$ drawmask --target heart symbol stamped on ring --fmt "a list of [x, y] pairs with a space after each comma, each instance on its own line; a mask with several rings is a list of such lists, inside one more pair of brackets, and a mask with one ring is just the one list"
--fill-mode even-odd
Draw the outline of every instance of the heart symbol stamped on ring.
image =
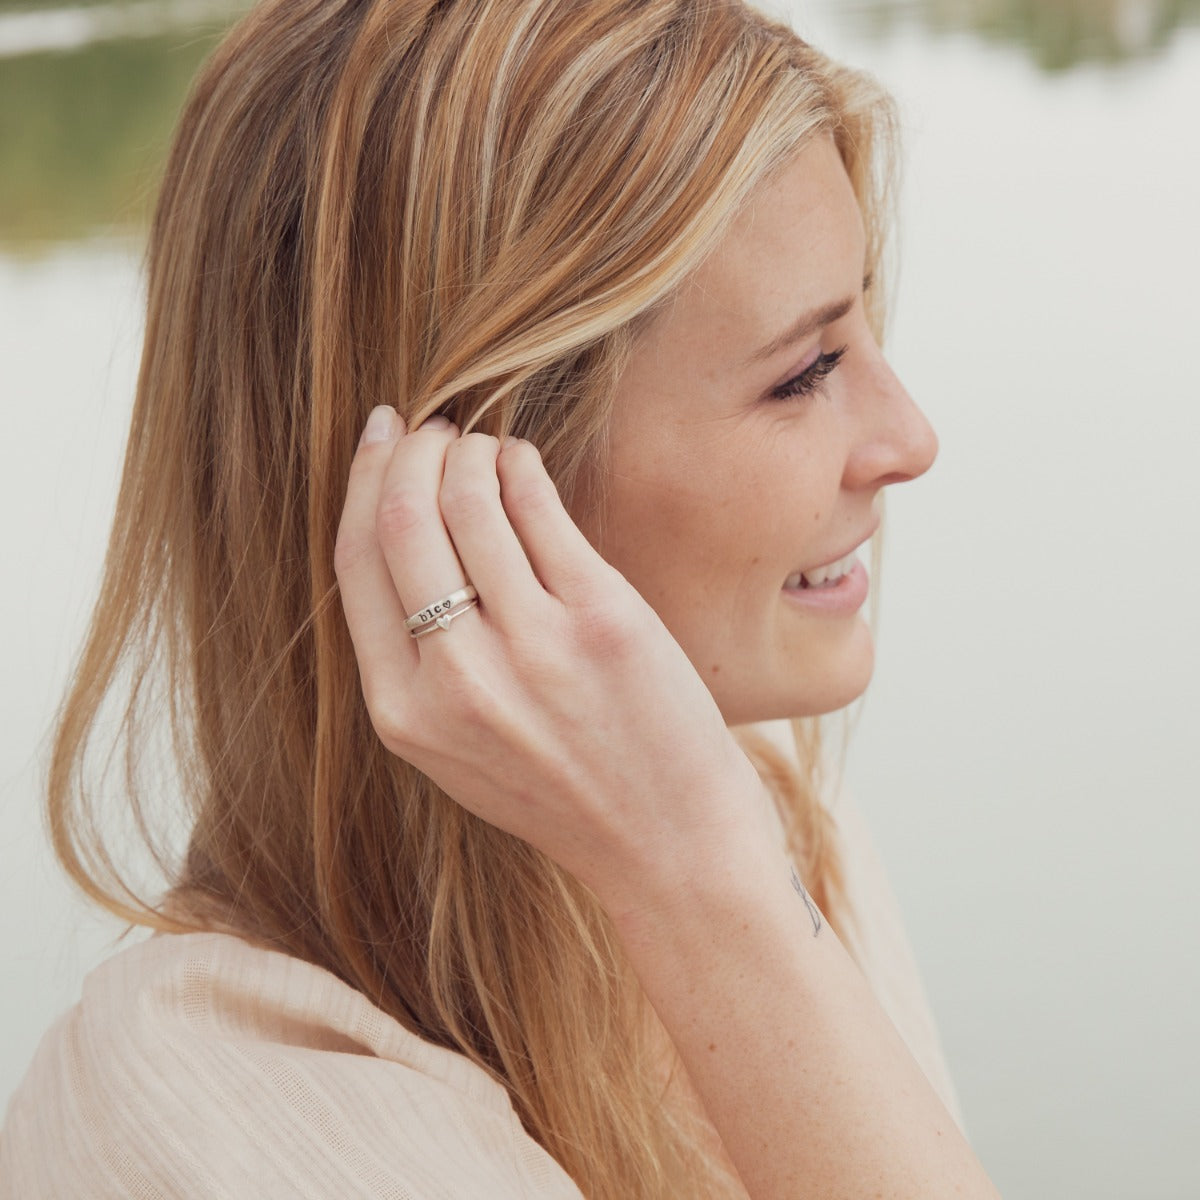
[[436, 624], [443, 630], [447, 630], [449, 626], [451, 619], [449, 616], [441, 616], [436, 619]]

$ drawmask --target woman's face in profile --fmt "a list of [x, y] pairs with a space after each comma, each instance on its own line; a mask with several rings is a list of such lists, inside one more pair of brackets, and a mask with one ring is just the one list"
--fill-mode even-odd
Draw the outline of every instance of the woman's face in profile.
[[936, 436], [882, 356], [867, 323], [863, 302], [865, 234], [858, 203], [831, 138], [817, 138], [759, 190], [717, 248], [640, 338], [618, 388], [610, 430], [611, 472], [602, 509], [581, 522], [601, 551], [651, 603], [705, 679], [729, 724], [830, 711], [848, 703], [865, 689], [873, 667], [872, 637], [862, 613], [868, 580], [855, 556], [878, 525], [877, 497], [884, 486], [923, 474], [936, 456]]

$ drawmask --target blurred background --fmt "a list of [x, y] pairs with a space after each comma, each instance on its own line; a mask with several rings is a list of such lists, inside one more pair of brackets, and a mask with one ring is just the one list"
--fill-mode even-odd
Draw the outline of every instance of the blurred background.
[[[933, 473], [896, 493], [889, 509], [878, 669], [850, 747], [849, 782], [871, 820], [910, 925], [975, 1145], [1003, 1193], [1017, 1200], [1197, 1200], [1200, 1091], [1200, 657], [1198, 272], [1200, 193], [1200, 2], [1193, 0], [778, 1], [771, 6], [816, 44], [880, 76], [902, 106], [906, 163], [890, 356], [942, 437]], [[73, 898], [51, 862], [37, 810], [47, 731], [96, 589], [140, 349], [140, 255], [157, 173], [190, 76], [242, 5], [211, 2], [52, 3], [0, 0], [0, 496], [5, 546], [0, 622], [0, 922], [6, 966], [0, 999], [0, 1107], [16, 1085], [42, 1032], [121, 932]]]

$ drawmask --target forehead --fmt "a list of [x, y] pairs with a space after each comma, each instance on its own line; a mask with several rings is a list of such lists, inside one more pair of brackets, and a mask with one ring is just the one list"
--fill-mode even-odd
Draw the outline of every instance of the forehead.
[[831, 137], [814, 138], [755, 191], [714, 251], [680, 288], [674, 304], [665, 312], [666, 323], [686, 339], [691, 328], [709, 348], [742, 346], [742, 358], [770, 340], [803, 312], [859, 292], [864, 268], [865, 233], [857, 199]]

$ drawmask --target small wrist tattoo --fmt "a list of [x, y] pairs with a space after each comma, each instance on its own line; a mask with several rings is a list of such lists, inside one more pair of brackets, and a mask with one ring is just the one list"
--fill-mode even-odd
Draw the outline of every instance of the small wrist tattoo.
[[802, 899], [808, 911], [813, 923], [813, 934], [814, 938], [818, 936], [821, 928], [821, 916], [819, 911], [808, 894], [794, 866], [790, 870], [790, 879], [793, 887]]

